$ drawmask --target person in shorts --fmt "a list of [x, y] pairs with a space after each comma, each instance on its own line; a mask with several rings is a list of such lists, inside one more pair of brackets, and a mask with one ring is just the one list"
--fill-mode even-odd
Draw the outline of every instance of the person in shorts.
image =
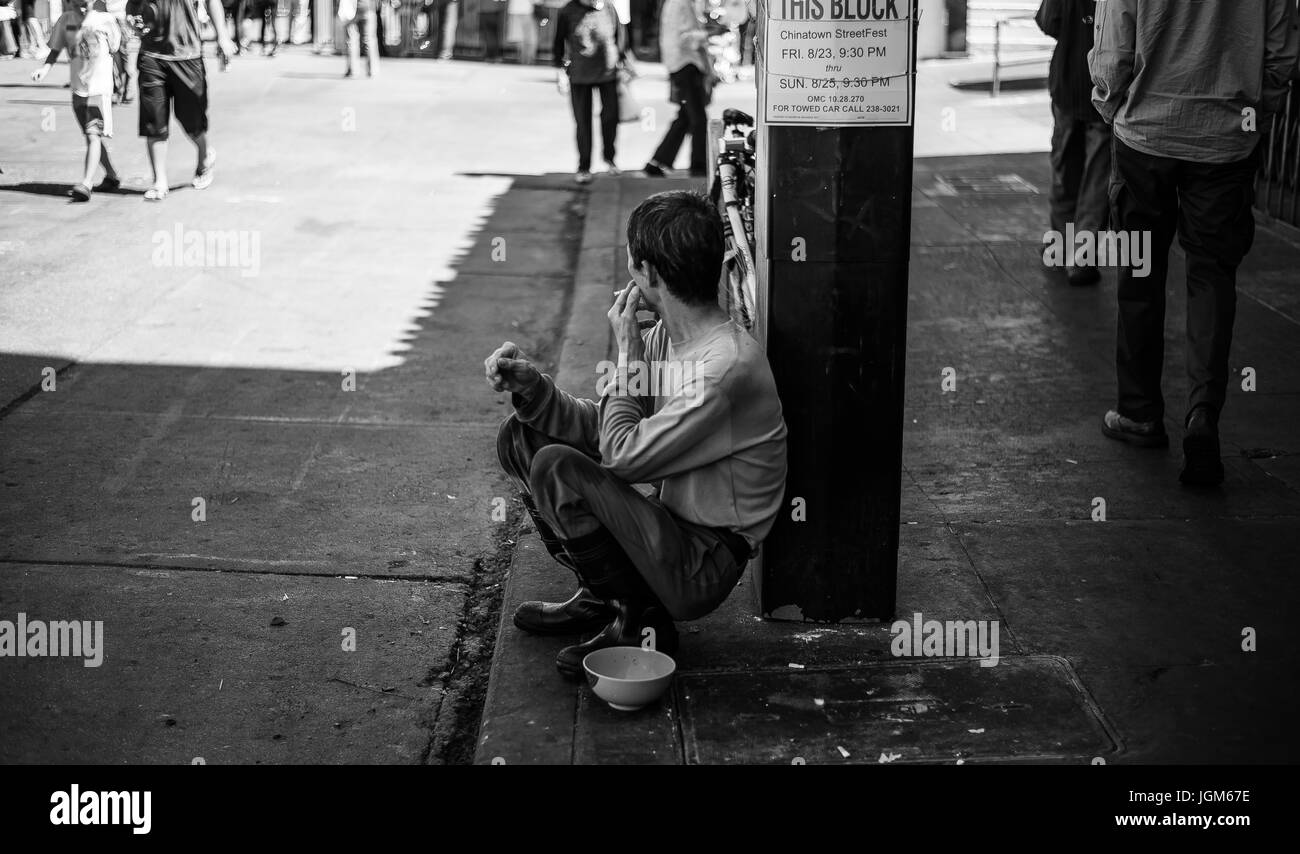
[[[162, 201], [170, 191], [165, 170], [171, 113], [197, 148], [198, 163], [192, 186], [198, 190], [211, 185], [214, 176], [215, 152], [208, 142], [207, 87], [197, 0], [127, 0], [127, 18], [141, 35], [138, 78], [139, 90], [139, 134], [145, 138], [154, 177], [153, 184], [144, 196], [147, 201]], [[234, 45], [222, 27], [217, 27], [218, 52], [225, 60], [234, 54]], [[214, 21], [223, 21], [224, 12], [221, 0], [206, 0], [209, 17]]]
[[86, 0], [77, 0], [77, 5], [62, 14], [54, 26], [45, 63], [31, 75], [35, 82], [42, 81], [63, 50], [68, 51], [73, 111], [86, 139], [85, 171], [82, 180], [68, 192], [77, 201], [89, 201], [95, 174], [101, 163], [105, 171], [105, 181], [94, 189], [115, 190], [120, 184], [103, 139], [112, 136], [113, 54], [120, 46], [121, 34], [116, 22], [106, 10], [105, 0], [95, 0], [91, 7]]

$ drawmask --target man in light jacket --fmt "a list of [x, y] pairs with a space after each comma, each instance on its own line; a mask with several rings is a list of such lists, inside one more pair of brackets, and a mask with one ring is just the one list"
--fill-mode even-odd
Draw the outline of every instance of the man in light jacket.
[[1104, 415], [1104, 435], [1141, 447], [1167, 447], [1161, 379], [1168, 251], [1176, 232], [1187, 257], [1186, 349], [1189, 396], [1185, 418], [1183, 484], [1216, 485], [1224, 480], [1217, 427], [1226, 396], [1229, 354], [1236, 304], [1236, 270], [1254, 241], [1253, 185], [1261, 158], [1261, 140], [1286, 96], [1288, 78], [1296, 62], [1293, 34], [1297, 0], [1253, 0], [1249, 2], [1194, 2], [1179, 0], [1100, 0], [1095, 12], [1095, 45], [1089, 57], [1094, 103], [1104, 119], [1113, 125], [1112, 228], [1150, 242], [1149, 276], [1140, 276], [1132, 263], [1120, 265], [1118, 280], [1117, 406]]

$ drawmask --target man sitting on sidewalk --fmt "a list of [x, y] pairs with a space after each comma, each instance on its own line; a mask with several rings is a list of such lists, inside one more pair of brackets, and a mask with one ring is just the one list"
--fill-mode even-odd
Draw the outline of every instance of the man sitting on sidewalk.
[[[497, 391], [510, 391], [515, 411], [500, 428], [497, 443], [501, 465], [514, 481], [549, 553], [578, 576], [580, 590], [565, 603], [524, 602], [513, 616], [517, 627], [538, 634], [598, 633], [586, 642], [564, 648], [556, 666], [567, 677], [581, 677], [583, 656], [597, 649], [652, 640], [656, 649], [673, 655], [678, 640], [673, 620], [698, 619], [716, 608], [734, 588], [753, 549], [765, 538], [782, 504], [786, 471], [786, 430], [771, 370], [758, 343], [719, 307], [717, 291], [723, 256], [723, 228], [717, 211], [703, 195], [677, 190], [652, 196], [635, 209], [628, 221], [628, 268], [634, 280], [619, 293], [609, 314], [619, 352], [619, 370], [607, 372], [610, 382], [599, 403], [570, 396], [534, 367], [512, 342], [503, 344], [485, 362], [488, 383]], [[642, 335], [635, 313], [642, 302], [662, 319]], [[633, 484], [655, 484], [647, 498]]]

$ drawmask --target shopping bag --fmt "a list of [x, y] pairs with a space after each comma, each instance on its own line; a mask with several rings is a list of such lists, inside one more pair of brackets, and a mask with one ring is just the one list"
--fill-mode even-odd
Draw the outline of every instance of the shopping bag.
[[640, 104], [633, 95], [627, 78], [620, 76], [617, 89], [619, 112], [619, 123], [626, 123], [640, 120], [642, 109]]

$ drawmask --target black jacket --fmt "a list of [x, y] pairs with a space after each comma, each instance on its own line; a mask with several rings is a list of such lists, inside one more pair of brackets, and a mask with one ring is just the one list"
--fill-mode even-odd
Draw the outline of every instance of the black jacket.
[[570, 0], [551, 21], [555, 29], [553, 48], [553, 61], [555, 66], [565, 68], [572, 84], [598, 84], [614, 81], [626, 47], [626, 37], [611, 0], [603, 0], [600, 10], [594, 7], [595, 0]]
[[1049, 90], [1053, 104], [1076, 120], [1102, 122], [1102, 118], [1093, 105], [1091, 95], [1093, 86], [1088, 65], [1088, 54], [1093, 45], [1095, 1], [1091, 0], [1042, 0], [1035, 20], [1043, 32], [1057, 40], [1049, 68]]

